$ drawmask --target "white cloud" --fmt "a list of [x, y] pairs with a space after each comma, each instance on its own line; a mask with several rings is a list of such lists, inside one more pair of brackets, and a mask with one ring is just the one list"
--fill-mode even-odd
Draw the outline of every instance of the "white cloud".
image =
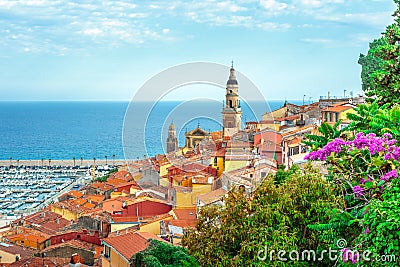
[[321, 38], [302, 38], [304, 39], [300, 39], [300, 41], [310, 43], [325, 44], [325, 45], [327, 44], [331, 44], [335, 41], [331, 39]]
[[87, 29], [82, 31], [83, 34], [88, 35], [94, 35], [92, 36], [100, 35], [102, 32], [103, 31], [97, 28], [92, 28], [94, 29]]
[[276, 1], [277, 0], [260, 0], [260, 5], [269, 11], [273, 12], [280, 11], [281, 11], [287, 8], [289, 6], [285, 3]]
[[[42, 0], [18, 0], [12, 1], [0, 0], [0, 47], [14, 48], [18, 51], [23, 51], [26, 47], [35, 52], [54, 51], [62, 53], [67, 53], [83, 47], [110, 47], [131, 44], [142, 44], [150, 42], [167, 42], [189, 37], [196, 38], [196, 33], [188, 33], [186, 28], [180, 25], [203, 24], [212, 27], [226, 27], [270, 32], [277, 31], [289, 31], [294, 25], [297, 30], [308, 28], [313, 31], [322, 28], [321, 21], [343, 24], [358, 24], [368, 27], [383, 27], [391, 22], [390, 12], [383, 12], [367, 13], [358, 2], [339, 0], [218, 0], [189, 1], [183, 0], [153, 1], [149, 4], [143, 1], [133, 2], [129, 0], [80, 1]], [[344, 13], [344, 6], [349, 7], [358, 3], [357, 8], [345, 10], [356, 10], [360, 13]], [[379, 0], [364, 0], [374, 2]]]
[[257, 24], [257, 28], [259, 28], [266, 31], [284, 31], [288, 30], [291, 26], [290, 24], [286, 23], [281, 23], [267, 22], [263, 22], [265, 23], [261, 23]]
[[217, 3], [217, 6], [223, 9], [231, 12], [246, 11], [247, 9], [247, 8], [236, 4], [231, 1], [225, 1]]
[[387, 25], [393, 22], [393, 19], [390, 12], [375, 12], [373, 13], [353, 13], [337, 14], [333, 14], [317, 15], [315, 19], [340, 23], [360, 24], [367, 25], [379, 28], [383, 28]]
[[330, 4], [343, 4], [344, 2], [344, 0], [300, 0], [300, 3], [304, 6], [314, 8], [321, 7]]

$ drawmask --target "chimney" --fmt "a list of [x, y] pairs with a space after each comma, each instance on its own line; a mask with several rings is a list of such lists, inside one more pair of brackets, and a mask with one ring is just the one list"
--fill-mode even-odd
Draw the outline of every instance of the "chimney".
[[58, 224], [60, 224], [60, 221], [58, 217], [56, 220], [57, 225]]
[[116, 234], [116, 236], [119, 236], [119, 231], [117, 229]]

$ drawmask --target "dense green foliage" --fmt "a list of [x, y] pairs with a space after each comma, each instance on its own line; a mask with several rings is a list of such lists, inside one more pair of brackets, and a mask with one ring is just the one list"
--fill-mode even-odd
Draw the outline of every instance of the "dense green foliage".
[[97, 177], [93, 182], [106, 182], [110, 175], [110, 174], [114, 173], [118, 171], [118, 168], [113, 168], [115, 169], [111, 169], [106, 175], [101, 177]]
[[367, 54], [368, 55], [360, 54], [360, 56], [358, 62], [362, 67], [361, 77], [362, 83], [362, 89], [366, 92], [370, 90], [371, 86], [371, 79], [370, 75], [376, 71], [381, 69], [383, 61], [384, 60], [380, 58], [375, 56], [375, 54], [371, 51], [373, 51], [380, 46], [388, 44], [387, 43], [386, 38], [382, 37], [378, 39], [375, 39], [373, 42], [369, 44], [369, 50]]
[[[400, 180], [398, 179], [392, 183], [392, 187], [386, 191], [382, 196], [382, 200], [374, 199], [368, 206], [363, 220], [364, 233], [361, 237], [361, 241], [364, 243], [363, 246], [368, 248], [371, 252], [371, 258], [380, 257], [383, 255], [394, 255], [399, 257], [400, 253]], [[399, 262], [393, 262], [386, 259], [386, 266], [399, 266]]]
[[190, 256], [184, 248], [172, 245], [166, 242], [151, 239], [149, 247], [145, 250], [138, 253], [131, 259], [135, 266], [142, 267], [194, 267], [199, 266], [198, 262], [194, 257]]
[[328, 123], [324, 122], [321, 125], [318, 129], [319, 133], [319, 134], [316, 135], [306, 134], [303, 143], [311, 148], [311, 150], [315, 150], [324, 146], [336, 138], [338, 138], [342, 136], [344, 132], [344, 129], [339, 129], [339, 126], [341, 122], [341, 120], [337, 121], [333, 126]]
[[[347, 115], [352, 122], [347, 128], [339, 129], [340, 121], [332, 126], [326, 122], [322, 124], [317, 135], [306, 135], [305, 144], [312, 150], [306, 158], [310, 160], [317, 160], [328, 168], [328, 174], [324, 176], [309, 166], [302, 170], [294, 168], [287, 171], [283, 165], [279, 167], [275, 175], [269, 175], [249, 198], [241, 189], [232, 189], [224, 200], [224, 206], [209, 206], [202, 208], [196, 229], [188, 232], [183, 239], [183, 244], [202, 266], [400, 266], [400, 75], [400, 0], [396, 0], [395, 24], [388, 26], [382, 38], [371, 43], [367, 56], [361, 55], [359, 62], [363, 67], [362, 79], [364, 91], [369, 98], [369, 104], [359, 105], [354, 112]], [[282, 250], [286, 252], [312, 250], [319, 252], [329, 249], [335, 250], [340, 257], [334, 260], [326, 256], [317, 261], [303, 260], [293, 260], [285, 254], [289, 261], [284, 261], [276, 255], [277, 251]]]
[[[368, 133], [375, 133], [376, 135], [381, 136], [386, 133], [390, 133], [394, 138], [400, 140], [400, 106], [396, 104], [389, 108], [389, 103], [379, 107], [377, 100], [370, 104], [362, 104], [355, 108], [356, 113], [348, 113], [346, 117], [352, 121], [346, 130], [350, 131]], [[323, 146], [319, 146], [320, 149]]]
[[[319, 172], [310, 168], [304, 171], [294, 169], [286, 172], [286, 179], [277, 184], [274, 176], [267, 177], [254, 193], [253, 198], [248, 198], [244, 192], [239, 189], [232, 190], [226, 199], [224, 207], [212, 206], [203, 208], [200, 213], [197, 229], [189, 232], [184, 238], [183, 245], [188, 248], [190, 253], [197, 258], [202, 266], [285, 266], [285, 262], [277, 260], [277, 253], [273, 254], [271, 259], [269, 252], [283, 250], [287, 251], [309, 249], [317, 250], [327, 246], [319, 242], [317, 234], [308, 228], [308, 224], [315, 224], [327, 221], [329, 217], [328, 211], [342, 206], [342, 202], [335, 192], [335, 186], [324, 179]], [[291, 261], [290, 266], [308, 266], [308, 261]], [[321, 261], [314, 265], [325, 266], [327, 262]], [[257, 256], [265, 256], [265, 248], [267, 253], [266, 258], [260, 260]]]
[[384, 41], [369, 51], [375, 58], [373, 59], [378, 62], [379, 68], [368, 76], [371, 76], [370, 87], [365, 90], [366, 95], [372, 99], [377, 99], [379, 104], [382, 105], [388, 103], [392, 105], [400, 102], [400, 4], [399, 0], [394, 0], [397, 5], [397, 9], [393, 15], [395, 20], [393, 24], [388, 26], [383, 34], [383, 39]]

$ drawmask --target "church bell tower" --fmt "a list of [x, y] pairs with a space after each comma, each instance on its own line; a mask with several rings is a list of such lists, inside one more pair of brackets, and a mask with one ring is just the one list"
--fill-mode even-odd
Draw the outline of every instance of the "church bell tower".
[[241, 118], [242, 114], [239, 97], [238, 89], [239, 89], [235, 74], [235, 70], [233, 66], [233, 61], [230, 69], [230, 73], [229, 78], [226, 85], [226, 93], [225, 97], [226, 97], [222, 112], [223, 128], [223, 136], [231, 136], [240, 131], [241, 127]]
[[172, 121], [171, 123], [168, 130], [167, 145], [167, 153], [174, 152], [178, 150], [178, 144], [176, 134], [175, 126]]

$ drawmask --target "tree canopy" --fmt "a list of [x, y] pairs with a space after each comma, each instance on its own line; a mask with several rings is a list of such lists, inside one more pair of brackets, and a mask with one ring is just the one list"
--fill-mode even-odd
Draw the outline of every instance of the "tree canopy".
[[134, 266], [145, 267], [194, 267], [199, 266], [198, 262], [193, 256], [189, 255], [185, 249], [181, 247], [175, 246], [162, 241], [151, 239], [149, 247], [145, 250], [135, 254], [132, 260], [135, 264]]
[[[366, 88], [363, 87], [367, 96], [371, 99], [377, 99], [379, 104], [382, 105], [388, 103], [391, 105], [400, 102], [400, 0], [393, 0], [397, 5], [397, 10], [393, 13], [394, 23], [388, 26], [383, 34], [383, 37], [375, 42], [368, 53], [371, 57], [360, 57], [360, 61], [366, 66], [363, 70], [365, 70], [364, 74], [364, 78], [367, 79]], [[368, 83], [367, 75], [371, 78]]]

